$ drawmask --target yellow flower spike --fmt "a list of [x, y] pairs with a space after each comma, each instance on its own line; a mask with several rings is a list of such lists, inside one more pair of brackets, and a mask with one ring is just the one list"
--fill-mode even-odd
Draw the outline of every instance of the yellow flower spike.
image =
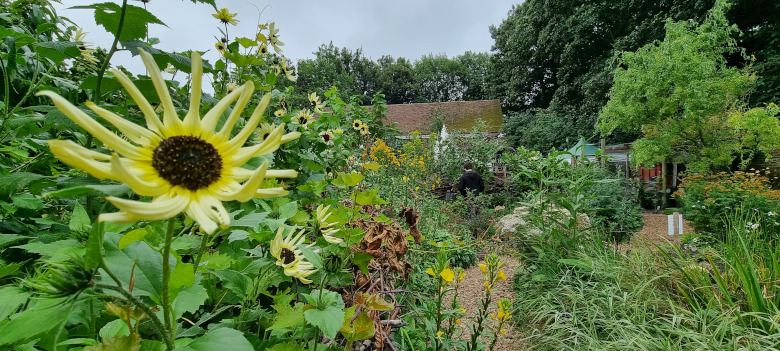
[[461, 282], [462, 282], [466, 275], [465, 272], [460, 272], [458, 279], [460, 283]]
[[238, 14], [236, 13], [230, 13], [228, 9], [227, 8], [223, 8], [219, 10], [218, 9], [217, 13], [211, 15], [215, 18], [219, 20], [224, 24], [238, 25], [237, 24], [238, 20], [234, 17]]
[[454, 272], [451, 269], [447, 268], [448, 269], [444, 269], [440, 274], [440, 275], [444, 281], [451, 284], [453, 281], [454, 276]]
[[[247, 201], [251, 199], [283, 196], [288, 192], [282, 188], [257, 189], [265, 178], [297, 177], [297, 172], [290, 170], [269, 170], [267, 163], [253, 170], [242, 167], [249, 159], [270, 154], [278, 149], [282, 142], [292, 140], [300, 135], [283, 135], [283, 126], [278, 127], [260, 144], [247, 147], [242, 147], [256, 127], [271, 97], [267, 94], [239, 133], [231, 139], [232, 129], [255, 89], [250, 82], [241, 86], [216, 104], [204, 117], [199, 118], [202, 69], [199, 53], [195, 52], [192, 57], [192, 89], [189, 110], [183, 120], [179, 118], [160, 70], [150, 54], [140, 51], [161, 103], [162, 120], [140, 91], [125, 74], [117, 70], [111, 71], [140, 109], [146, 122], [146, 129], [90, 102], [85, 105], [115, 127], [123, 136], [118, 135], [54, 92], [41, 90], [37, 95], [51, 98], [55, 106], [72, 120], [98, 139], [113, 153], [109, 155], [87, 149], [71, 141], [51, 140], [49, 144], [52, 153], [62, 161], [100, 179], [109, 179], [126, 184], [139, 195], [152, 197], [151, 203], [111, 197], [107, 198], [120, 212], [100, 214], [98, 220], [123, 223], [141, 220], [164, 220], [183, 212], [198, 223], [201, 229], [211, 235], [218, 227], [227, 228], [230, 223], [230, 217], [222, 203], [226, 201]], [[216, 122], [235, 101], [233, 110], [220, 131], [215, 133]]]
[[460, 308], [460, 312], [464, 314], [466, 313], [466, 309], [464, 308]]
[[500, 331], [501, 335], [504, 336], [505, 336], [507, 332], [506, 329], [502, 328]]
[[443, 336], [443, 331], [440, 330], [436, 332], [438, 333], [436, 334], [438, 338], [441, 338], [442, 334]]
[[500, 280], [506, 280], [507, 277], [506, 277], [505, 273], [501, 270], [499, 270], [499, 272], [497, 276], [497, 279]]
[[487, 265], [481, 263], [477, 266], [479, 266], [479, 268], [483, 274], [486, 274], [487, 272]]
[[460, 325], [461, 324], [461, 320], [460, 319], [456, 319], [455, 321], [456, 325]]
[[436, 276], [436, 274], [432, 268], [428, 268], [426, 271], [426, 273], [434, 277]]

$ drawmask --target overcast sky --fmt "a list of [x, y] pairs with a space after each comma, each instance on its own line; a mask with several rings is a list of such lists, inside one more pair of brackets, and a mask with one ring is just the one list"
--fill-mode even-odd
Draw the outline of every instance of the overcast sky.
[[[445, 54], [451, 58], [467, 51], [489, 52], [493, 43], [489, 30], [489, 25], [500, 25], [513, 5], [522, 0], [343, 0], [328, 1], [316, 0], [217, 0], [217, 7], [227, 7], [231, 13], [237, 13], [238, 25], [228, 27], [231, 39], [237, 36], [253, 37], [257, 23], [275, 21], [279, 30], [280, 40], [284, 42], [283, 54], [294, 61], [303, 58], [312, 58], [319, 45], [331, 42], [336, 46], [354, 50], [361, 48], [365, 56], [375, 60], [384, 55], [407, 58], [413, 61], [427, 54]], [[168, 51], [211, 50], [203, 57], [213, 63], [218, 58], [214, 47], [221, 23], [210, 15], [215, 12], [210, 5], [194, 4], [189, 0], [151, 0], [146, 8], [168, 26], [152, 25], [150, 29], [151, 36], [162, 40], [156, 47]], [[102, 1], [62, 0], [63, 4], [55, 4], [59, 15], [70, 18], [88, 32], [86, 40], [104, 48], [110, 47], [112, 37], [95, 24], [92, 10], [67, 8], [72, 6], [89, 4]], [[140, 59], [129, 59], [129, 53], [118, 53], [112, 63], [122, 65], [136, 73], [144, 72]], [[129, 1], [131, 5], [144, 6], [140, 1]]]

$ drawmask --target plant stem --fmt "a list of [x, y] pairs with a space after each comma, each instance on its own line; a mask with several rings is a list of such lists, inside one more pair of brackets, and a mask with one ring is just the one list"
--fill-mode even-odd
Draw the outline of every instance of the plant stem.
[[107, 284], [95, 284], [96, 288], [112, 290], [117, 291], [138, 308], [142, 310], [151, 320], [154, 325], [160, 330], [164, 341], [168, 350], [173, 350], [175, 346], [171, 339], [171, 335], [167, 331], [165, 327], [151, 308], [139, 299], [120, 286], [115, 286]]
[[163, 249], [163, 258], [162, 267], [163, 271], [162, 284], [163, 313], [165, 322], [167, 329], [171, 336], [174, 340], [176, 331], [174, 323], [175, 322], [173, 312], [171, 305], [169, 290], [169, 286], [171, 270], [169, 261], [170, 257], [170, 249], [173, 235], [174, 223], [174, 217], [171, 217], [168, 221], [168, 227], [166, 232], [165, 243]]
[[97, 73], [97, 80], [95, 89], [93, 97], [93, 102], [98, 105], [101, 95], [101, 88], [103, 77], [111, 59], [114, 53], [118, 50], [117, 45], [120, 39], [126, 15], [127, 0], [123, 0], [121, 8], [120, 16], [116, 35], [109, 51], [106, 57]]
[[200, 263], [206, 248], [207, 244], [209, 241], [209, 236], [208, 234], [204, 232], [203, 235], [201, 244], [197, 255], [194, 264], [194, 271], [197, 272]]

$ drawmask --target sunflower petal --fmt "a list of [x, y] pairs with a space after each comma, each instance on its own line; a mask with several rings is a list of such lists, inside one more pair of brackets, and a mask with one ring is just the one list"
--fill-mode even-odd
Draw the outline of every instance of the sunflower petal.
[[271, 255], [279, 260], [281, 252], [283, 240], [284, 224], [280, 225], [274, 238], [271, 242], [270, 247]]
[[186, 213], [201, 226], [202, 230], [211, 235], [218, 227], [227, 228], [230, 222], [230, 218], [220, 201], [219, 201], [212, 196], [200, 192], [195, 196], [197, 200], [192, 201], [187, 208]]
[[183, 122], [179, 119], [164, 79], [163, 78], [160, 70], [153, 58], [152, 55], [145, 51], [139, 50], [140, 55], [143, 60], [161, 103], [163, 110], [163, 123], [167, 128], [169, 133], [174, 133], [171, 135], [182, 135], [184, 131], [183, 128]]
[[62, 161], [74, 167], [85, 171], [91, 175], [99, 179], [106, 179], [117, 180], [114, 174], [111, 170], [110, 164], [105, 162], [100, 162], [99, 160], [105, 161], [110, 160], [110, 156], [92, 151], [81, 146], [70, 140], [49, 140], [48, 144], [50, 149], [55, 156]]
[[41, 91], [35, 94], [41, 96], [46, 96], [51, 98], [57, 108], [72, 120], [109, 147], [124, 156], [130, 158], [144, 158], [147, 153], [149, 158], [151, 155], [151, 151], [148, 152], [131, 144], [104, 127], [99, 123], [65, 99], [52, 91]]
[[248, 201], [255, 196], [256, 191], [265, 177], [265, 174], [269, 163], [266, 161], [254, 171], [251, 177], [239, 188], [228, 191], [224, 191], [220, 189], [216, 191], [218, 198], [223, 201], [229, 201], [236, 200], [240, 202], [244, 202]]
[[247, 88], [247, 84], [244, 84], [218, 101], [216, 105], [204, 115], [201, 121], [201, 125], [205, 133], [213, 133], [215, 130], [220, 118], [231, 104], [237, 99], [241, 97], [244, 92]]
[[301, 133], [299, 132], [289, 132], [291, 133], [284, 134], [281, 139], [281, 143], [286, 143], [290, 141], [298, 139], [301, 135]]
[[[281, 170], [275, 170], [271, 169], [266, 171], [265, 178], [295, 178], [298, 176], [298, 172], [294, 170], [287, 169]], [[247, 169], [239, 167], [233, 167], [233, 174], [232, 178], [238, 182], [242, 182], [250, 178], [254, 174], [254, 170]]]
[[141, 92], [123, 72], [116, 70], [111, 70], [114, 76], [126, 90], [130, 96], [136, 103], [143, 114], [147, 124], [147, 128], [154, 132], [161, 134], [165, 134], [165, 128], [151, 105]]
[[262, 143], [248, 147], [240, 148], [234, 151], [234, 154], [231, 160], [231, 165], [237, 167], [245, 164], [249, 160], [254, 157], [269, 154], [277, 150], [281, 146], [280, 142], [283, 130], [283, 125], [281, 125], [272, 131]]
[[170, 218], [180, 213], [187, 207], [189, 200], [189, 196], [181, 196], [169, 197], [164, 195], [155, 199], [151, 202], [143, 202], [124, 199], [113, 197], [107, 197], [106, 199], [119, 209], [119, 213], [112, 216], [106, 216], [102, 213], [99, 217], [99, 221], [118, 221], [122, 222], [125, 218], [129, 221], [142, 220], [161, 220]]
[[234, 137], [227, 142], [228, 148], [226, 149], [233, 151], [244, 145], [246, 141], [251, 135], [261, 120], [269, 103], [271, 98], [271, 94], [265, 94], [260, 103], [256, 107], [243, 129]]
[[133, 142], [139, 145], [146, 146], [160, 141], [160, 137], [156, 134], [148, 129], [137, 125], [87, 100], [86, 106], [117, 128]]
[[159, 182], [151, 182], [145, 181], [134, 175], [125, 167], [117, 154], [113, 154], [111, 162], [111, 171], [115, 173], [118, 181], [125, 183], [136, 193], [142, 196], [158, 196], [168, 192], [171, 186], [168, 182], [161, 181]]
[[227, 140], [236, 122], [243, 111], [246, 105], [249, 101], [254, 91], [254, 85], [252, 81], [248, 81], [243, 85], [243, 90], [230, 115], [218, 133], [223, 140]]
[[188, 112], [184, 119], [184, 127], [189, 134], [191, 135], [200, 129], [200, 111], [202, 75], [203, 73], [201, 56], [197, 51], [193, 51], [191, 58], [191, 84], [190, 103]]
[[290, 192], [280, 187], [276, 187], [274, 188], [268, 188], [258, 189], [255, 193], [254, 198], [270, 198], [286, 196]]

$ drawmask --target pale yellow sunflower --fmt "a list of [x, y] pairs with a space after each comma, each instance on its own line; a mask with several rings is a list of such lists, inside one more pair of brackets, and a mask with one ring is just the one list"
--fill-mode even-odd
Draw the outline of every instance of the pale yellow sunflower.
[[336, 237], [335, 234], [339, 232], [341, 229], [333, 227], [338, 223], [336, 222], [327, 222], [328, 218], [333, 214], [329, 212], [330, 206], [319, 205], [316, 210], [316, 216], [318, 227], [325, 240], [329, 243], [334, 244], [338, 244], [344, 241], [340, 238]]
[[306, 109], [304, 109], [300, 111], [294, 116], [293, 117], [291, 122], [294, 123], [301, 125], [303, 128], [307, 128], [309, 123], [311, 122], [313, 116], [311, 112]]
[[275, 238], [271, 241], [270, 249], [272, 256], [277, 259], [276, 264], [284, 269], [284, 274], [291, 277], [298, 278], [302, 283], [307, 284], [313, 282], [306, 278], [317, 272], [312, 263], [305, 261], [303, 255], [299, 247], [305, 242], [304, 229], [300, 230], [297, 235], [293, 236], [295, 231], [294, 229], [283, 238], [285, 226], [281, 225], [277, 231]]
[[284, 43], [279, 40], [278, 28], [275, 27], [275, 22], [270, 22], [269, 25], [269, 33], [268, 38], [270, 43], [274, 48], [274, 50], [278, 53], [282, 51], [280, 47], [284, 45]]
[[239, 87], [237, 83], [233, 82], [228, 83], [228, 84], [226, 88], [227, 94], [229, 94], [236, 90]]
[[316, 92], [313, 92], [307, 96], [310, 103], [311, 107], [315, 113], [321, 113], [323, 112], [322, 107], [323, 107], [322, 102], [318, 95], [317, 96]]
[[284, 109], [277, 109], [274, 113], [275, 116], [280, 118], [286, 115], [287, 113], [288, 112]]
[[321, 140], [324, 144], [331, 145], [333, 144], [334, 135], [332, 131], [328, 130], [319, 133], [319, 136]]
[[228, 49], [226, 44], [220, 41], [218, 41], [215, 43], [215, 47], [220, 53], [224, 54]]
[[369, 127], [367, 125], [363, 124], [362, 124], [359, 130], [361, 135], [366, 135], [370, 134]]
[[237, 24], [238, 20], [234, 17], [238, 14], [236, 13], [230, 13], [227, 8], [223, 8], [219, 10], [218, 9], [217, 13], [211, 15], [215, 18], [219, 20], [224, 24], [238, 25]]
[[255, 133], [256, 135], [255, 140], [257, 144], [264, 142], [271, 134], [274, 130], [275, 129], [273, 125], [263, 122], [260, 126], [260, 127], [256, 129]]
[[[183, 212], [198, 223], [205, 232], [212, 233], [219, 227], [227, 228], [231, 219], [221, 202], [234, 200], [245, 202], [255, 198], [267, 198], [287, 195], [287, 191], [280, 187], [260, 189], [259, 185], [266, 178], [290, 178], [298, 176], [294, 170], [269, 170], [267, 161], [254, 170], [243, 168], [244, 164], [252, 158], [273, 153], [282, 143], [299, 138], [299, 133], [284, 134], [284, 125], [278, 126], [262, 144], [243, 146], [261, 119], [270, 101], [270, 94], [266, 94], [246, 122], [243, 129], [231, 137], [232, 130], [252, 96], [253, 83], [249, 81], [221, 100], [201, 118], [200, 113], [201, 99], [202, 65], [200, 56], [196, 51], [192, 53], [191, 92], [189, 110], [183, 120], [179, 118], [160, 70], [150, 54], [141, 51], [142, 58], [161, 102], [162, 120], [141, 92], [123, 72], [116, 70], [111, 71], [140, 109], [148, 126], [144, 128], [90, 102], [86, 103], [87, 107], [111, 124], [123, 135], [118, 135], [54, 92], [42, 91], [37, 94], [50, 97], [58, 109], [104, 144], [113, 153], [109, 155], [85, 148], [70, 140], [50, 140], [49, 145], [53, 154], [61, 160], [100, 179], [109, 179], [127, 184], [136, 194], [153, 198], [150, 202], [137, 201], [112, 197], [107, 198], [120, 212], [100, 214], [99, 220], [124, 223], [142, 220], [164, 220]], [[235, 100], [235, 105], [219, 131], [215, 130], [221, 117]]]
[[355, 119], [352, 124], [353, 129], [360, 131], [363, 125], [363, 123], [361, 120], [357, 119]]

